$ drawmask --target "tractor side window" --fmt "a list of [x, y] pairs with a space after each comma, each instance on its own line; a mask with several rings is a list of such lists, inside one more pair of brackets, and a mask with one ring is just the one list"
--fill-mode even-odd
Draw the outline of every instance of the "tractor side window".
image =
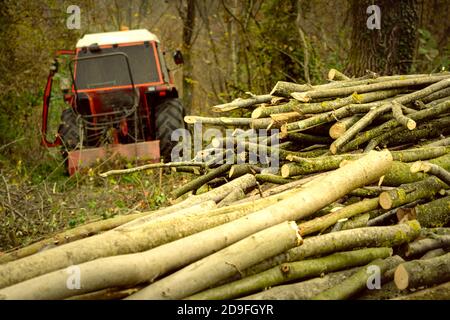
[[80, 51], [77, 58], [90, 57], [93, 59], [80, 60], [76, 61], [75, 82], [77, 90], [117, 87], [118, 86], [127, 86], [131, 85], [131, 81], [125, 56], [123, 55], [110, 55], [114, 53], [125, 53], [128, 59], [134, 84], [139, 84], [161, 82], [156, 64], [156, 61], [152, 44], [145, 45], [123, 46], [104, 48], [97, 52]]

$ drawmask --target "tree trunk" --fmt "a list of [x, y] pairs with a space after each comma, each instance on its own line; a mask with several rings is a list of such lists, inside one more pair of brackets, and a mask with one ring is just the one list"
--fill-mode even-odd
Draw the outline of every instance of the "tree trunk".
[[184, 59], [183, 70], [183, 100], [186, 113], [189, 114], [191, 113], [193, 98], [193, 89], [194, 91], [192, 52], [192, 47], [194, 40], [194, 36], [196, 9], [196, 0], [186, 0], [186, 4], [184, 4], [185, 0], [181, 0], [181, 5], [186, 7], [184, 9], [180, 9], [179, 13], [182, 19], [183, 24], [182, 43], [183, 61]]
[[[383, 74], [403, 74], [408, 72], [412, 63], [416, 45], [418, 17], [417, 15], [416, 0], [382, 0], [375, 2], [368, 0], [352, 0], [350, 7], [351, 17], [353, 18], [352, 25], [351, 45], [349, 59], [349, 63], [346, 73], [358, 76], [363, 76], [368, 69]], [[378, 5], [381, 12], [381, 22], [380, 29], [369, 29], [367, 24], [370, 15], [366, 13], [367, 8], [374, 4]]]

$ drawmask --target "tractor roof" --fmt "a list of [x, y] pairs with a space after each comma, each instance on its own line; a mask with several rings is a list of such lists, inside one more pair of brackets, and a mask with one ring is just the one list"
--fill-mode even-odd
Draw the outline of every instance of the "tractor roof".
[[77, 48], [86, 47], [90, 45], [95, 43], [99, 45], [109, 45], [116, 44], [137, 42], [148, 41], [153, 41], [160, 42], [157, 36], [145, 29], [139, 29], [135, 30], [112, 32], [89, 34], [84, 35], [77, 43], [76, 46]]

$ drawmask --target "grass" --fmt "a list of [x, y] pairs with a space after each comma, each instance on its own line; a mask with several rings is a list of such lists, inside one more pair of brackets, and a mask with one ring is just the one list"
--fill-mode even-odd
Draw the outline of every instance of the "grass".
[[53, 160], [39, 162], [33, 166], [27, 165], [20, 161], [13, 162], [0, 158], [0, 252], [23, 246], [48, 237], [52, 234], [87, 223], [120, 215], [130, 214], [136, 211], [151, 211], [170, 204], [169, 196], [172, 190], [190, 179], [190, 174], [172, 173], [168, 170], [150, 170], [119, 176], [111, 176], [105, 179], [99, 177], [98, 173], [114, 168], [130, 167], [132, 165], [121, 159], [108, 162], [96, 167], [84, 170], [70, 177], [65, 174], [64, 164], [61, 158], [55, 155], [49, 157]]

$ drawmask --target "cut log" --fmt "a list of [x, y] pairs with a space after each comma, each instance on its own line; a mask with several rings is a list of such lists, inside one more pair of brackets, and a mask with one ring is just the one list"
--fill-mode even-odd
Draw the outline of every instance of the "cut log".
[[302, 243], [302, 239], [298, 231], [297, 225], [293, 222], [283, 223], [259, 232], [244, 239], [222, 250], [194, 263], [175, 273], [152, 284], [127, 298], [140, 300], [145, 299], [155, 300], [156, 299], [181, 299], [196, 293], [205, 289], [224, 279], [225, 279], [254, 264]]
[[386, 258], [392, 254], [392, 249], [388, 248], [369, 248], [345, 252], [335, 253], [326, 257], [295, 262], [287, 263], [281, 265], [257, 274], [217, 287], [199, 293], [188, 298], [191, 300], [217, 300], [230, 299], [243, 296], [265, 288], [284, 283], [290, 281], [302, 279], [309, 277], [318, 276], [323, 273], [327, 273], [352, 267], [363, 265], [378, 258]]
[[343, 281], [358, 271], [360, 267], [356, 267], [351, 269], [330, 273], [322, 277], [313, 278], [309, 280], [287, 285], [282, 285], [273, 287], [258, 293], [240, 298], [240, 300], [306, 300], [310, 299], [315, 295], [334, 286]]
[[404, 255], [408, 258], [416, 257], [421, 255], [431, 250], [439, 248], [443, 248], [450, 247], [450, 235], [445, 235], [443, 236], [437, 236], [432, 239], [424, 239], [418, 240], [408, 244], [404, 245], [405, 246], [403, 250], [404, 251]]
[[255, 95], [251, 97], [246, 99], [237, 99], [229, 103], [222, 104], [213, 106], [211, 111], [218, 112], [224, 112], [231, 111], [236, 109], [252, 107], [254, 105], [263, 103], [267, 103], [271, 101], [273, 97], [272, 95]]
[[406, 223], [392, 226], [382, 227], [368, 227], [352, 230], [347, 230], [330, 233], [314, 237], [305, 238], [302, 246], [289, 250], [284, 253], [266, 260], [242, 272], [244, 276], [250, 275], [261, 272], [282, 263], [302, 260], [309, 257], [318, 256], [340, 251], [350, 250], [354, 248], [387, 246], [391, 247], [400, 245], [414, 240], [420, 234], [420, 226], [418, 222], [409, 221]]
[[105, 178], [112, 175], [116, 175], [127, 174], [145, 170], [160, 168], [167, 168], [186, 167], [190, 167], [190, 166], [202, 168], [205, 167], [205, 164], [201, 162], [191, 162], [187, 161], [185, 162], [178, 162], [160, 163], [156, 163], [148, 164], [141, 166], [127, 169], [113, 170], [108, 171], [103, 173], [101, 173], [98, 175], [104, 178]]
[[325, 229], [333, 225], [341, 219], [349, 218], [359, 214], [364, 213], [377, 208], [378, 206], [378, 197], [373, 199], [367, 199], [347, 206], [341, 209], [328, 214], [303, 223], [299, 224], [300, 233], [303, 235], [311, 234]]
[[407, 128], [410, 130], [412, 130], [416, 128], [416, 122], [410, 118], [403, 115], [402, 107], [403, 108], [404, 106], [395, 101], [392, 104], [392, 112], [394, 117], [398, 123]]
[[251, 119], [247, 118], [239, 118], [219, 117], [217, 118], [211, 117], [189, 116], [185, 116], [184, 121], [188, 124], [194, 124], [198, 123], [211, 125], [222, 126], [232, 126], [230, 127], [237, 126], [250, 126], [252, 121]]
[[174, 190], [172, 194], [174, 198], [177, 198], [184, 194], [188, 192], [199, 188], [204, 184], [213, 179], [222, 175], [227, 172], [228, 172], [231, 167], [231, 164], [224, 164], [219, 167], [208, 172], [208, 173], [193, 180], [192, 180], [181, 187], [181, 188]]
[[440, 256], [446, 253], [446, 251], [444, 249], [440, 248], [436, 249], [434, 249], [427, 252], [420, 258], [421, 260], [428, 259]]
[[394, 281], [397, 287], [402, 290], [408, 288], [417, 288], [423, 286], [427, 286], [434, 285], [446, 282], [450, 280], [450, 253], [433, 258], [424, 260], [415, 260], [403, 263], [398, 266], [395, 272]]
[[440, 190], [446, 186], [439, 180], [435, 177], [429, 177], [429, 178], [416, 182], [408, 184], [403, 185], [399, 188], [381, 193], [379, 199], [380, 206], [384, 209], [389, 209], [397, 207], [407, 203], [409, 203], [419, 199], [430, 198], [436, 194]]
[[361, 119], [362, 115], [356, 115], [341, 119], [333, 125], [331, 127], [329, 131], [329, 134], [331, 138], [336, 139], [346, 132], [345, 131]]
[[450, 300], [450, 281], [433, 287], [415, 292], [411, 294], [395, 298], [394, 300]]
[[341, 72], [333, 68], [329, 70], [328, 75], [328, 80], [338, 80], [336, 81], [343, 80], [350, 80], [350, 78]]
[[411, 172], [414, 173], [421, 171], [427, 173], [431, 174], [437, 177], [450, 186], [450, 174], [448, 171], [441, 167], [432, 163], [419, 161], [411, 165]]
[[433, 228], [434, 227], [440, 227], [446, 225], [450, 222], [450, 195], [430, 202], [428, 203], [416, 206], [412, 211], [411, 219], [416, 219], [425, 227]]
[[390, 259], [378, 259], [370, 263], [365, 267], [360, 269], [360, 270], [350, 277], [333, 287], [320, 293], [312, 298], [312, 300], [338, 300], [349, 299], [367, 288], [369, 283], [370, 278], [374, 273], [373, 268], [378, 268], [381, 276], [387, 271], [399, 265], [403, 260], [397, 256]]

